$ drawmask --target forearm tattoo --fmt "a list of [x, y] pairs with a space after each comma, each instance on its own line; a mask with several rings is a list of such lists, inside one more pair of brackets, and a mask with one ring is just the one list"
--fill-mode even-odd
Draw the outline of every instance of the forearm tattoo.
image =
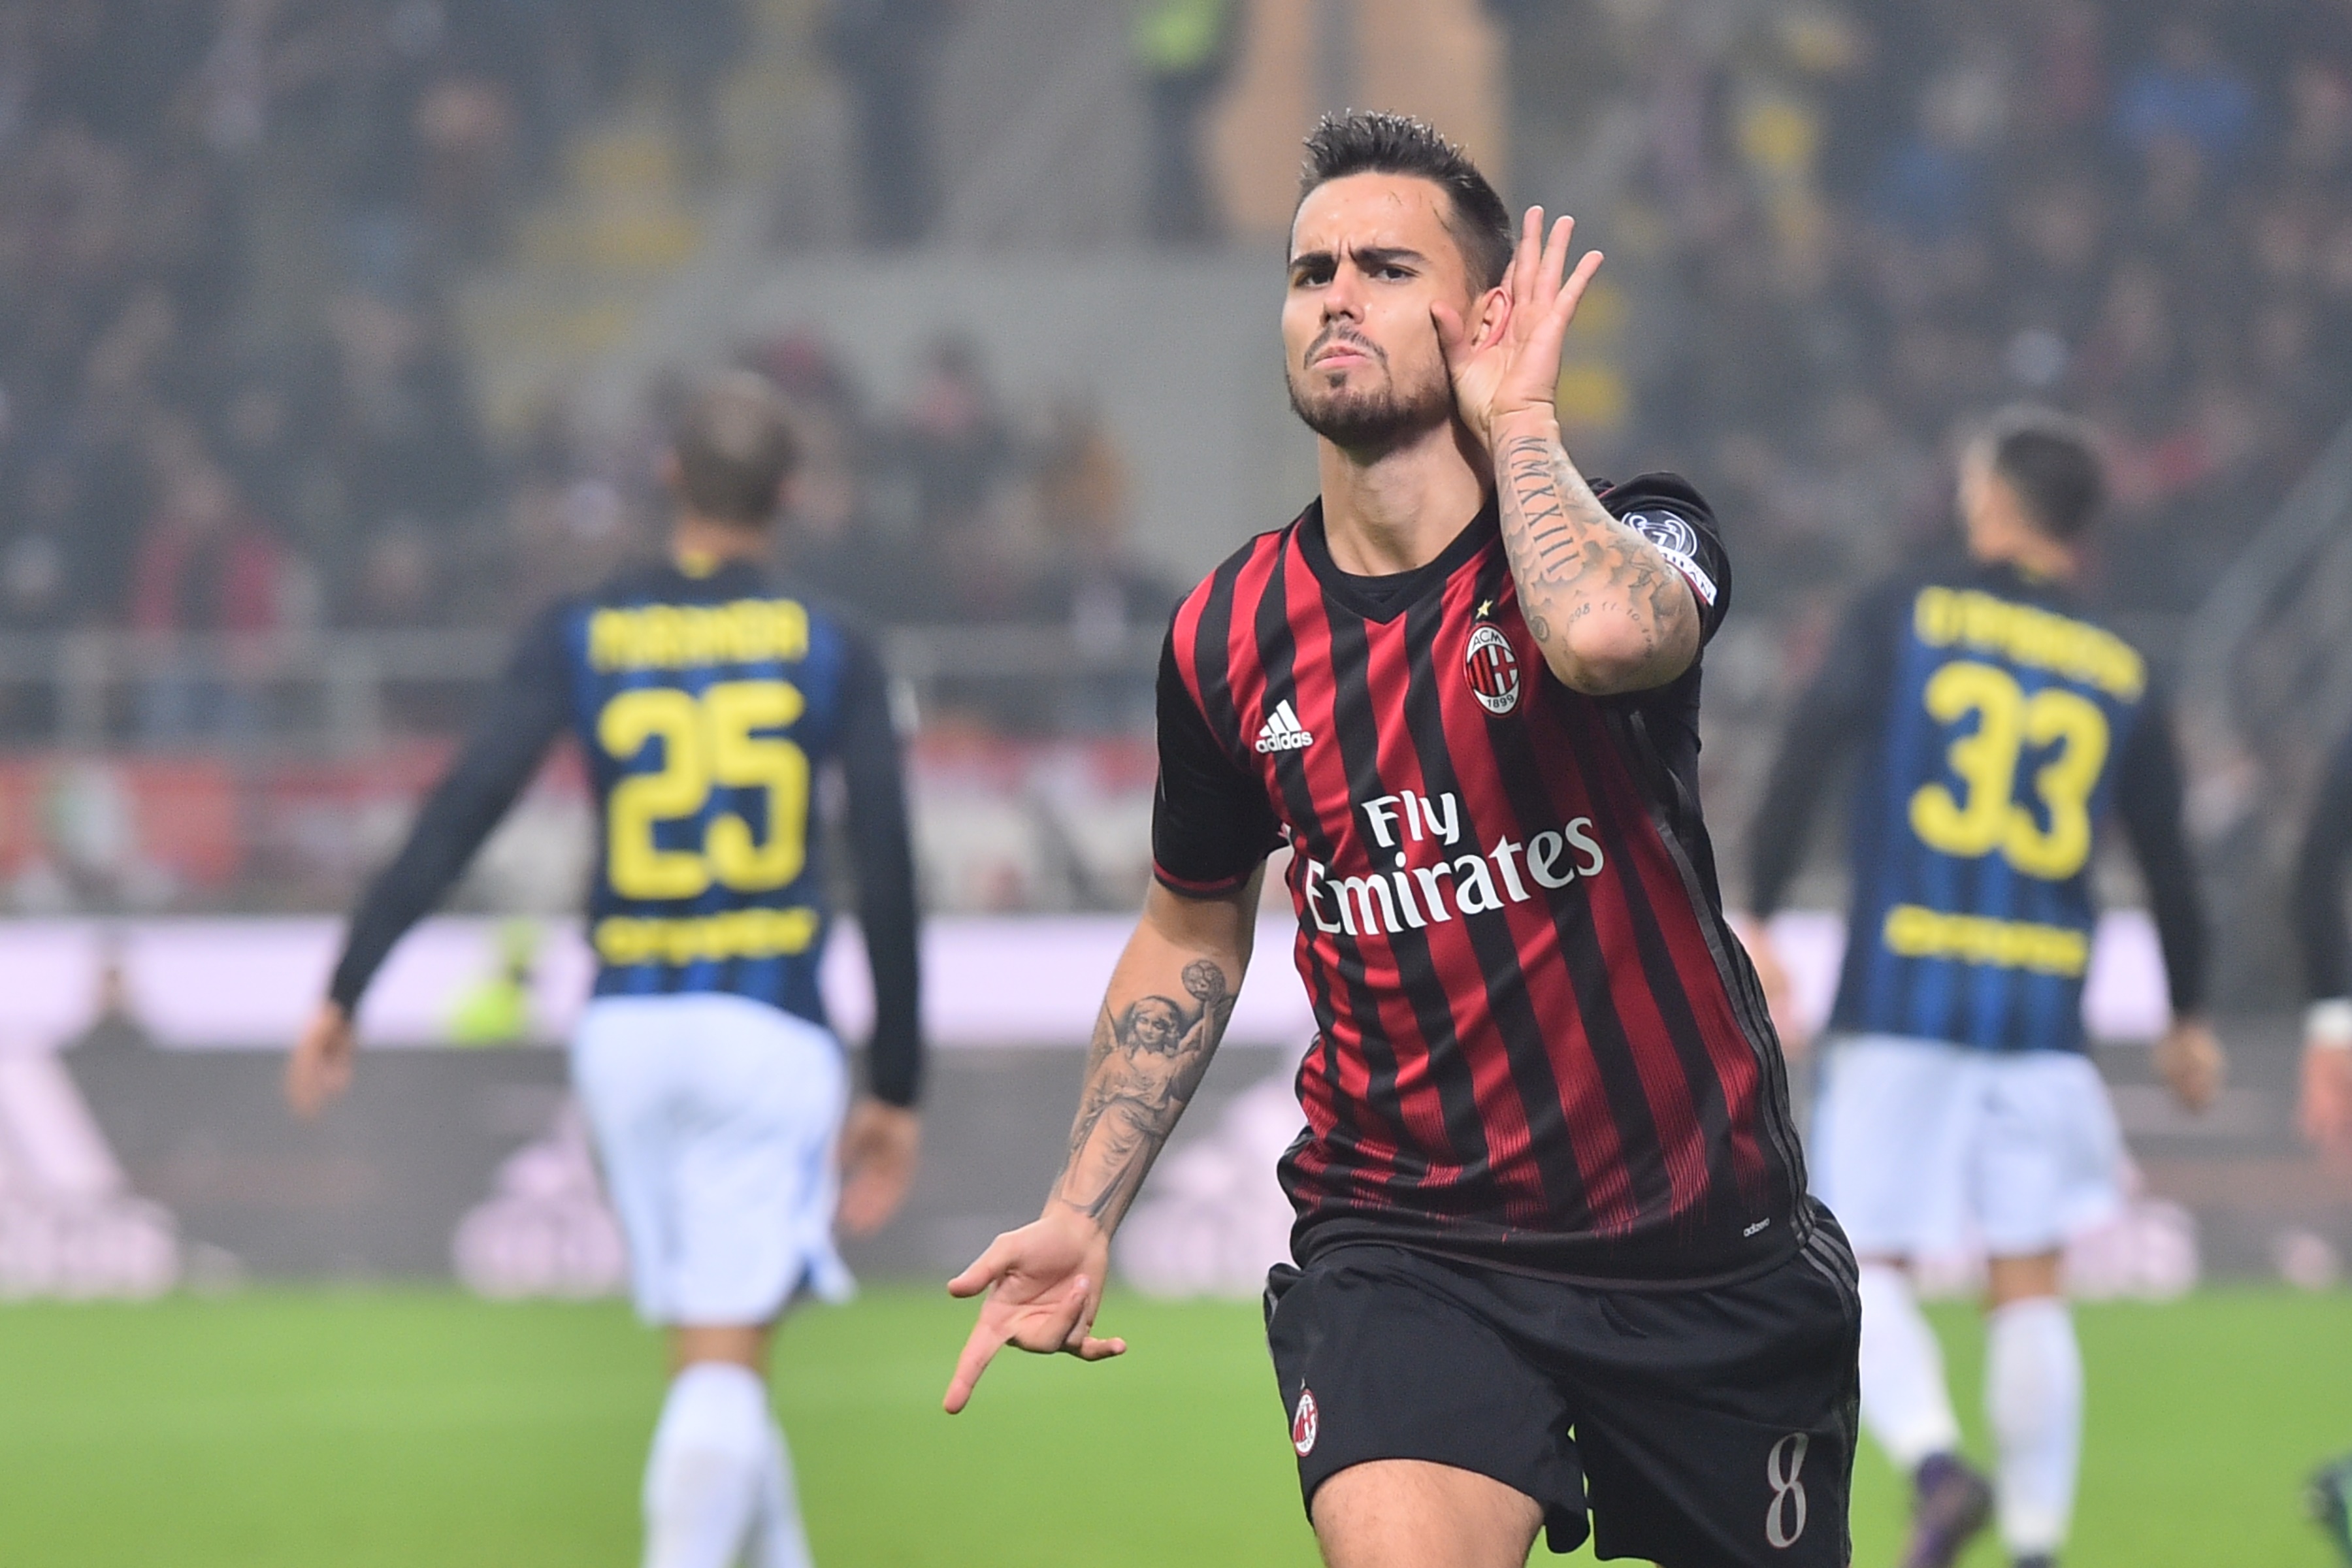
[[1695, 647], [1698, 626], [1696, 597], [1654, 544], [1609, 513], [1574, 469], [1558, 439], [1527, 436], [1508, 438], [1497, 448], [1496, 462], [1503, 538], [1528, 627], [1550, 660], [1566, 650], [1553, 646], [1575, 623], [1597, 613], [1620, 615], [1638, 630], [1644, 664], [1672, 647]]
[[1195, 1091], [1232, 1013], [1235, 998], [1223, 966], [1207, 958], [1186, 963], [1181, 974], [1185, 1001], [1153, 994], [1129, 1001], [1116, 1012], [1107, 1000], [1095, 1029], [1080, 1107], [1071, 1132], [1068, 1161], [1055, 1188], [1056, 1197], [1108, 1228], [1115, 1227]]

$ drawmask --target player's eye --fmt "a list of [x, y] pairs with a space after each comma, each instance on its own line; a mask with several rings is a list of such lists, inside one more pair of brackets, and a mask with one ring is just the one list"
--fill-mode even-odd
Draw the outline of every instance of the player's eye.
[[1312, 287], [1328, 284], [1334, 274], [1334, 266], [1328, 262], [1302, 263], [1294, 269], [1292, 277], [1293, 287]]

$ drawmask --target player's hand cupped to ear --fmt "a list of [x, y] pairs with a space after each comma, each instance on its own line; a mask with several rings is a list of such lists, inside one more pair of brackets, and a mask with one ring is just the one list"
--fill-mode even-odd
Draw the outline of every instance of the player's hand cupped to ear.
[[844, 1128], [838, 1151], [843, 1181], [837, 1215], [842, 1228], [856, 1237], [876, 1232], [896, 1215], [908, 1195], [918, 1169], [920, 1142], [920, 1119], [914, 1110], [867, 1097], [852, 1107]]
[[1498, 300], [1491, 293], [1477, 322], [1467, 323], [1443, 301], [1430, 308], [1462, 418], [1481, 439], [1491, 444], [1496, 425], [1513, 416], [1533, 412], [1553, 418], [1564, 337], [1584, 293], [1603, 259], [1600, 251], [1588, 252], [1570, 273], [1567, 268], [1575, 220], [1561, 216], [1545, 237], [1541, 207], [1529, 207]]
[[352, 1074], [355, 1042], [352, 1021], [342, 1006], [331, 1001], [322, 1003], [313, 1014], [289, 1058], [284, 1079], [284, 1091], [290, 1107], [299, 1117], [312, 1117], [348, 1089]]
[[1036, 1222], [999, 1236], [978, 1260], [948, 1284], [949, 1293], [961, 1299], [988, 1293], [945, 1394], [944, 1408], [951, 1415], [964, 1409], [980, 1377], [999, 1349], [1008, 1343], [1034, 1353], [1070, 1353], [1090, 1362], [1123, 1354], [1128, 1346], [1121, 1338], [1095, 1338], [1090, 1331], [1100, 1305], [1108, 1252], [1108, 1235], [1079, 1212], [1056, 1205]]

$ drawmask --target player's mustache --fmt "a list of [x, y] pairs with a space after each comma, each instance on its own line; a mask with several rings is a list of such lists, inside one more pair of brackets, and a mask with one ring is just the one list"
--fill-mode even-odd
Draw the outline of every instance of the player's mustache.
[[1387, 361], [1385, 352], [1368, 339], [1339, 323], [1335, 323], [1328, 327], [1312, 342], [1303, 356], [1303, 363], [1311, 364], [1318, 354], [1334, 341], [1341, 342], [1370, 355], [1385, 367]]

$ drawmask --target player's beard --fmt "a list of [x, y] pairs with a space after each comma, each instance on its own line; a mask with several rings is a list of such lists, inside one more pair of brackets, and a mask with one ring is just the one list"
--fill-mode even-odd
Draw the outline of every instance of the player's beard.
[[[1310, 430], [1345, 450], [1359, 451], [1385, 449], [1446, 422], [1452, 417], [1454, 404], [1451, 386], [1442, 371], [1413, 386], [1400, 388], [1392, 371], [1387, 384], [1375, 391], [1317, 390], [1311, 386], [1318, 373], [1310, 368], [1292, 371], [1286, 378], [1291, 408]], [[1363, 340], [1350, 338], [1386, 369], [1391, 368], [1386, 353]], [[1320, 339], [1307, 351], [1309, 358], [1325, 344]]]

